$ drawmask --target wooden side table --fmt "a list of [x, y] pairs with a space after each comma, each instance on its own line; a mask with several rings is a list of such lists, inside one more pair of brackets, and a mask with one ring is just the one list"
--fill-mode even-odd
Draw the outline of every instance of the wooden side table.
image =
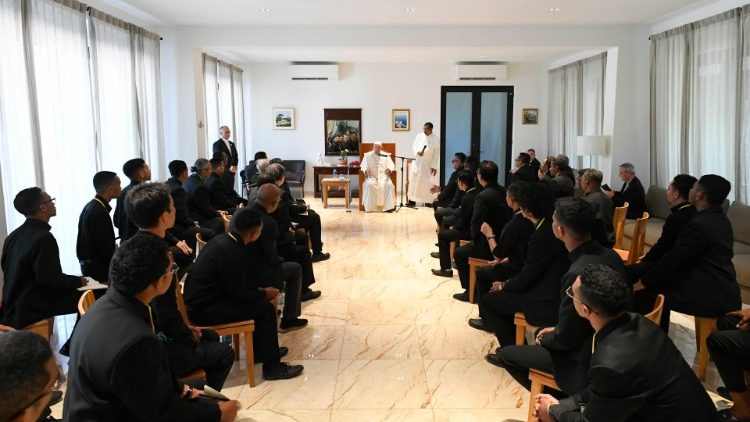
[[345, 205], [348, 210], [351, 197], [350, 187], [350, 183], [349, 179], [345, 178], [327, 178], [321, 180], [323, 207], [327, 208], [328, 206], [329, 188], [334, 187], [340, 187], [344, 188], [345, 194]]

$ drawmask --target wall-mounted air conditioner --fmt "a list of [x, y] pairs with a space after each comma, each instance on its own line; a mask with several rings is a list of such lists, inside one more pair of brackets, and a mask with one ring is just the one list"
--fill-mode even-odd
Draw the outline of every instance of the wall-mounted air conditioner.
[[339, 71], [338, 64], [325, 63], [321, 64], [315, 63], [309, 63], [301, 64], [296, 63], [289, 65], [290, 80], [303, 81], [315, 81], [338, 80], [339, 76]]
[[503, 81], [507, 79], [507, 65], [494, 63], [473, 63], [469, 64], [456, 64], [456, 79], [467, 81], [473, 80], [496, 81]]

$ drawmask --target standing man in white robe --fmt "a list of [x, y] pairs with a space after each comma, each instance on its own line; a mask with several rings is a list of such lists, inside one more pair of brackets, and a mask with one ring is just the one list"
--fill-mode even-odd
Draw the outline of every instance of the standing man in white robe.
[[433, 124], [428, 122], [424, 124], [423, 133], [419, 134], [416, 138], [413, 145], [413, 151], [417, 158], [411, 166], [411, 171], [407, 195], [409, 200], [418, 203], [433, 203], [440, 188], [437, 183], [438, 175], [440, 153], [439, 149], [440, 145], [439, 137], [433, 132]]
[[380, 142], [373, 143], [373, 150], [364, 154], [360, 167], [365, 176], [363, 184], [363, 205], [366, 212], [381, 211], [388, 211], [395, 208], [395, 187], [390, 178], [390, 174], [395, 168], [394, 162], [388, 153], [384, 153]]

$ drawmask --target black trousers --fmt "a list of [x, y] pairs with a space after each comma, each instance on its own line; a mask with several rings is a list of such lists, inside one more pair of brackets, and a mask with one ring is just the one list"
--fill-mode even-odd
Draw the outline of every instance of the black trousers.
[[467, 291], [469, 287], [469, 272], [470, 270], [468, 261], [470, 257], [489, 260], [492, 259], [491, 253], [488, 251], [477, 251], [475, 247], [471, 243], [467, 245], [457, 247], [454, 252], [454, 258], [459, 275], [461, 286]]
[[282, 318], [290, 320], [295, 319], [301, 315], [301, 300], [302, 278], [302, 270], [299, 264], [291, 262], [285, 262], [281, 264], [281, 271], [283, 276], [285, 287], [284, 286], [285, 297]]
[[286, 261], [295, 262], [301, 266], [302, 276], [302, 292], [309, 288], [309, 286], [315, 283], [315, 279], [312, 262], [312, 256], [310, 251], [305, 244], [305, 246], [296, 245], [296, 242], [290, 242], [278, 246], [278, 254]]
[[108, 279], [109, 261], [105, 261], [97, 260], [98, 261], [90, 260], [86, 260], [86, 262], [80, 264], [81, 270], [81, 275], [91, 277], [99, 282], [106, 283]]
[[[476, 288], [475, 297], [480, 298], [484, 295], [489, 292], [493, 282], [496, 281], [504, 281], [511, 277], [514, 273], [506, 265], [496, 265], [477, 268], [476, 277]], [[480, 318], [483, 318], [482, 311], [482, 307], [479, 308], [480, 314]]]
[[232, 302], [219, 302], [205, 307], [191, 314], [191, 318], [196, 324], [207, 325], [213, 325], [248, 320], [254, 320], [255, 329], [253, 333], [253, 348], [255, 360], [263, 362], [264, 370], [271, 370], [278, 366], [280, 361], [276, 313], [275, 307], [264, 298], [258, 298], [246, 304], [240, 304]]
[[292, 218], [292, 221], [298, 223], [300, 228], [303, 228], [309, 231], [310, 241], [311, 241], [313, 254], [321, 254], [323, 245], [321, 236], [322, 232], [320, 216], [312, 210], [309, 210], [307, 216], [297, 215]]
[[440, 266], [442, 270], [451, 270], [450, 244], [453, 242], [457, 242], [462, 239], [466, 239], [470, 238], [470, 234], [453, 229], [448, 229], [446, 230], [441, 230], [438, 234], [438, 243], [440, 259]]
[[444, 218], [450, 216], [458, 216], [460, 212], [459, 208], [443, 207], [437, 207], [434, 212], [434, 216], [438, 225], [438, 226], [442, 227]]
[[551, 356], [548, 351], [541, 346], [533, 345], [517, 346], [513, 345], [500, 348], [498, 355], [505, 368], [512, 377], [527, 390], [530, 390], [531, 382], [528, 377], [530, 368], [540, 370], [554, 375], [554, 367]]
[[184, 377], [199, 369], [203, 369], [206, 374], [206, 384], [217, 390], [221, 390], [234, 362], [234, 352], [229, 345], [219, 342], [219, 336], [213, 331], [203, 329], [200, 342], [163, 341], [167, 353], [171, 368], [177, 378]]
[[707, 340], [707, 347], [715, 363], [722, 380], [729, 391], [737, 393], [742, 393], [748, 391], [743, 372], [750, 370], [750, 331], [737, 329], [736, 324], [741, 320], [736, 317], [723, 317], [716, 323], [719, 331], [710, 335]]

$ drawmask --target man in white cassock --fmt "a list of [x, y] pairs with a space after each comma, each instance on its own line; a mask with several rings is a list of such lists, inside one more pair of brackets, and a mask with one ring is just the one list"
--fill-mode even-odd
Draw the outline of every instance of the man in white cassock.
[[391, 180], [390, 175], [395, 168], [394, 162], [389, 154], [382, 151], [382, 144], [376, 141], [373, 145], [373, 150], [364, 154], [360, 167], [365, 176], [363, 184], [363, 205], [366, 212], [381, 211], [387, 211], [395, 208], [395, 187]]
[[418, 203], [433, 203], [439, 188], [437, 181], [439, 176], [438, 171], [439, 167], [440, 147], [440, 142], [438, 137], [433, 131], [433, 124], [427, 121], [423, 128], [423, 133], [419, 134], [416, 138], [413, 145], [413, 151], [416, 156], [416, 160], [411, 166], [411, 171], [407, 195], [409, 200]]

